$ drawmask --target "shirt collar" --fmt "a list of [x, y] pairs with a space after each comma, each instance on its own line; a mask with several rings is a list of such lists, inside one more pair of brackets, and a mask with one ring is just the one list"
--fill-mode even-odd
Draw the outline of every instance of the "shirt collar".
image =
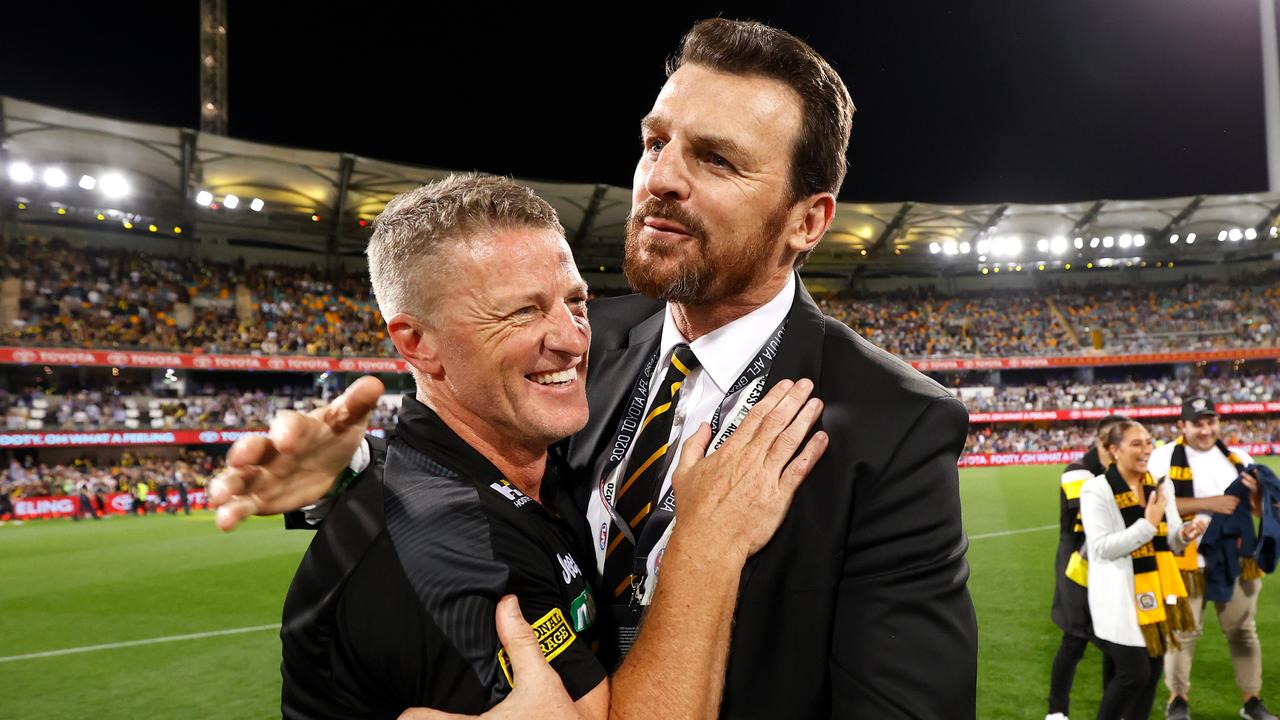
[[[435, 411], [418, 400], [413, 393], [405, 393], [394, 434], [414, 449], [458, 474], [463, 479], [487, 485], [504, 477], [495, 465], [461, 438]], [[545, 510], [556, 505], [561, 474], [554, 455], [549, 455], [541, 487], [541, 503], [531, 503]]]
[[475, 480], [490, 481], [501, 477], [501, 473], [489, 460], [468, 444], [441, 419], [435, 411], [421, 402], [412, 393], [404, 395], [395, 434], [415, 449], [463, 476]]
[[[722, 393], [726, 393], [756, 354], [787, 316], [794, 301], [796, 274], [791, 272], [783, 289], [764, 305], [701, 337], [689, 344], [707, 375]], [[660, 346], [661, 357], [668, 357], [675, 345], [688, 342], [676, 326], [670, 302], [665, 313]]]

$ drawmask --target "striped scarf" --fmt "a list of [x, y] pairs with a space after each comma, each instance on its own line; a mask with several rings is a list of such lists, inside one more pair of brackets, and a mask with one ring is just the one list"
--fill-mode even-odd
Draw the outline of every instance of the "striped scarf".
[[[1161, 521], [1154, 538], [1131, 553], [1134, 575], [1134, 595], [1139, 625], [1150, 657], [1161, 657], [1167, 650], [1179, 648], [1173, 631], [1194, 629], [1194, 622], [1187, 599], [1187, 592], [1168, 544], [1168, 523]], [[1145, 509], [1113, 463], [1104, 473], [1127, 528], [1145, 516]], [[1141, 481], [1144, 496], [1148, 501], [1156, 490], [1156, 482], [1148, 472]]]
[[[1181, 436], [1175, 440], [1175, 447], [1171, 457], [1169, 477], [1173, 483], [1176, 498], [1195, 498], [1192, 474], [1187, 456], [1185, 437]], [[1183, 555], [1177, 558], [1184, 583], [1191, 594], [1197, 596], [1204, 595], [1204, 576], [1198, 562], [1198, 541], [1188, 544]], [[1261, 577], [1262, 573], [1253, 557], [1241, 557], [1241, 580], [1251, 580]], [[1238, 473], [1245, 472], [1245, 466], [1241, 459], [1219, 439], [1214, 446], [1234, 465]], [[1196, 513], [1182, 513], [1182, 520], [1187, 521], [1194, 519]]]

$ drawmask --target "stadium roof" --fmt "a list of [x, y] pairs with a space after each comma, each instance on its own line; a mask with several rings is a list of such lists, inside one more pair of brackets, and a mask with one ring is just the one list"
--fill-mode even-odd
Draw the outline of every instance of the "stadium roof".
[[[162, 228], [186, 226], [206, 236], [255, 239], [313, 252], [362, 253], [372, 219], [392, 196], [452, 172], [347, 154], [258, 143], [188, 130], [88, 115], [0, 96], [0, 181], [6, 214], [20, 202], [26, 221], [89, 222], [106, 213]], [[1225, 257], [1270, 257], [1280, 246], [1275, 226], [1280, 215], [1280, 192], [1138, 200], [1100, 200], [1036, 205], [1019, 204], [945, 205], [911, 202], [875, 203], [841, 202], [829, 235], [807, 264], [807, 272], [847, 276], [897, 274], [972, 274], [985, 266], [1089, 261], [1122, 262], [1136, 258], [1218, 263]], [[590, 183], [563, 183], [521, 178], [555, 206], [582, 266], [620, 266], [623, 228], [630, 203], [630, 189]], [[111, 195], [77, 185], [78, 177], [101, 179], [115, 173], [124, 179], [128, 193]], [[48, 168], [61, 169], [65, 182], [44, 183]], [[250, 208], [254, 198], [262, 201], [261, 213]]]

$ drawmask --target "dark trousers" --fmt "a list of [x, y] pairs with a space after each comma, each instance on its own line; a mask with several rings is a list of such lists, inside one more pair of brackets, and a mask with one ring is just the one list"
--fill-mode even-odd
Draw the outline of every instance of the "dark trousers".
[[[1050, 690], [1048, 700], [1048, 714], [1059, 713], [1069, 715], [1070, 695], [1077, 667], [1089, 643], [1088, 639], [1079, 636], [1064, 633], [1062, 641], [1052, 664]], [[1104, 653], [1102, 661], [1102, 686], [1104, 690], [1115, 674], [1115, 667], [1111, 657]]]
[[1116, 673], [1106, 685], [1097, 716], [1098, 720], [1145, 719], [1149, 717], [1154, 702], [1155, 692], [1163, 670], [1163, 657], [1150, 657], [1145, 647], [1135, 647], [1115, 644], [1101, 639], [1094, 640], [1106, 657], [1112, 659]]

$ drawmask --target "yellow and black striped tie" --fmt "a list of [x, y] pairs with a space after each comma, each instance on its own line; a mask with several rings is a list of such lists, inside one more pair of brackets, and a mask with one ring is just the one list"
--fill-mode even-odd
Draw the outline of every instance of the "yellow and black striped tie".
[[[701, 364], [688, 345], [683, 343], [675, 346], [668, 369], [661, 383], [649, 391], [655, 398], [641, 424], [638, 436], [633, 444], [614, 502], [617, 515], [627, 521], [633, 535], [638, 538], [651, 512], [667, 468], [666, 458], [678, 448], [670, 446], [673, 419], [681, 388], [688, 374]], [[628, 542], [617, 526], [615, 518], [606, 552], [603, 582], [612, 599], [621, 598], [632, 582], [636, 548]]]

